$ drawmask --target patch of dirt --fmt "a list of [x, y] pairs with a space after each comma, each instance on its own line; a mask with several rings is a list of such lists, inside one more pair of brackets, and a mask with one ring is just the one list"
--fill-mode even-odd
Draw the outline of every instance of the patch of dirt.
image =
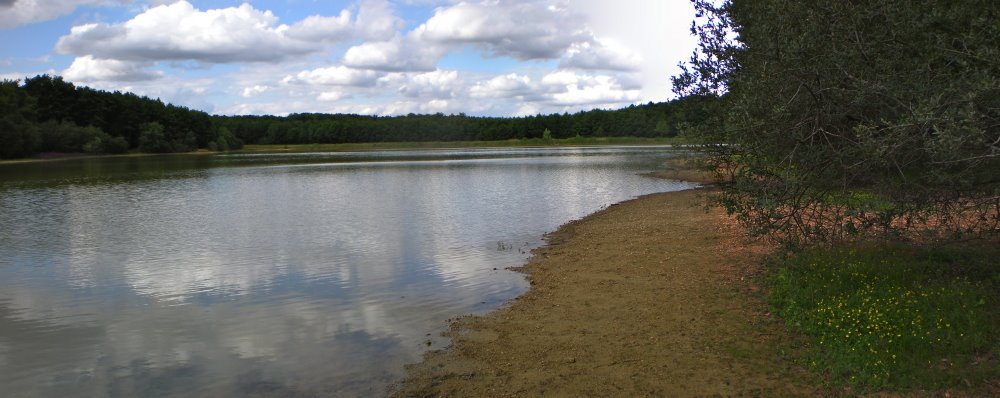
[[745, 243], [730, 219], [717, 209], [706, 210], [702, 196], [711, 191], [695, 190], [651, 195], [609, 207], [582, 220], [569, 223], [547, 237], [548, 245], [537, 250], [522, 271], [528, 274], [533, 288], [506, 307], [484, 316], [459, 318], [446, 334], [453, 340], [450, 348], [426, 354], [424, 362], [407, 367], [409, 378], [395, 389], [395, 397], [447, 396], [463, 397], [482, 396], [812, 396], [825, 394], [812, 384], [816, 378], [779, 353], [789, 347], [787, 333], [769, 315], [753, 276], [767, 247]]

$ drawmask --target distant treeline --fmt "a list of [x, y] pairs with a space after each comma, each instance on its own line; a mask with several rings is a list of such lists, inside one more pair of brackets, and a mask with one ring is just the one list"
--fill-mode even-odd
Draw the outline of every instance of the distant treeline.
[[472, 117], [464, 115], [413, 115], [387, 117], [337, 114], [294, 114], [286, 117], [268, 116], [216, 116], [129, 93], [100, 91], [85, 87], [78, 87], [55, 76], [41, 75], [21, 81], [0, 80], [0, 158], [19, 158], [47, 152], [111, 154], [135, 151], [152, 153], [183, 152], [197, 149], [226, 150], [241, 148], [244, 143], [265, 144], [355, 143], [388, 142], [497, 140], [550, 137], [601, 136], [671, 137], [677, 135], [683, 125], [700, 122], [708, 118], [716, 99], [709, 97], [690, 97], [670, 102], [633, 106], [615, 111], [595, 110], [570, 114], [556, 114], [514, 118]]
[[345, 114], [294, 114], [286, 117], [266, 116], [242, 116], [216, 117], [214, 121], [248, 143], [261, 144], [290, 144], [437, 141], [483, 141], [534, 138], [543, 138], [547, 130], [551, 138], [565, 138], [577, 136], [607, 137], [612, 136], [657, 137], [670, 137], [678, 135], [682, 125], [701, 122], [709, 116], [709, 107], [716, 101], [707, 97], [691, 97], [666, 103], [651, 103], [612, 111], [594, 110], [570, 114], [556, 114], [509, 118], [435, 114], [382, 117]]

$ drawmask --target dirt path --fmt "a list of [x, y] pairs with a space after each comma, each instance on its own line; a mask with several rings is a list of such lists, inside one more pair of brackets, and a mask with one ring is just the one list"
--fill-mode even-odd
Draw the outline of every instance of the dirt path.
[[525, 270], [533, 284], [531, 290], [504, 308], [483, 317], [465, 317], [456, 322], [448, 333], [453, 340], [451, 348], [426, 355], [424, 362], [408, 367], [410, 377], [397, 391], [396, 396], [742, 396], [809, 396], [818, 393], [808, 384], [809, 376], [778, 354], [785, 345], [780, 326], [761, 312], [767, 309], [746, 275], [752, 271], [761, 251], [743, 245], [723, 214], [716, 210], [706, 212], [699, 198], [704, 190], [651, 195], [626, 202], [567, 225], [548, 237], [549, 245], [536, 251]]

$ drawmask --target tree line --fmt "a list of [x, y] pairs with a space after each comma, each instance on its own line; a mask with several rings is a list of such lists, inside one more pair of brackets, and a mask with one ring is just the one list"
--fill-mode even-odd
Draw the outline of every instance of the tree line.
[[598, 136], [670, 137], [677, 135], [685, 125], [696, 124], [708, 119], [716, 100], [710, 96], [693, 96], [665, 103], [653, 103], [616, 110], [602, 110], [523, 117], [479, 117], [437, 114], [382, 117], [351, 114], [294, 114], [287, 116], [217, 116], [126, 92], [108, 92], [72, 84], [57, 76], [41, 75], [21, 81], [0, 80], [0, 158], [19, 158], [46, 152], [112, 154], [134, 151], [152, 153], [183, 152], [197, 149], [226, 150], [241, 148], [244, 143], [263, 144], [355, 143], [386, 142], [499, 140], [549, 137]]
[[546, 131], [555, 139], [579, 136], [607, 137], [615, 136], [650, 137], [676, 137], [685, 125], [700, 123], [708, 118], [715, 98], [694, 96], [665, 103], [651, 103], [639, 106], [634, 105], [618, 110], [594, 110], [581, 112], [520, 117], [476, 117], [463, 114], [453, 115], [436, 114], [426, 115], [411, 114], [403, 116], [373, 116], [350, 114], [293, 114], [286, 117], [266, 116], [220, 116], [215, 118], [216, 123], [248, 143], [269, 144], [350, 143], [385, 142], [452, 141], [484, 141], [535, 138], [542, 138]]
[[4, 80], [0, 85], [0, 158], [25, 157], [44, 152], [115, 154], [134, 150], [153, 153], [180, 152], [203, 148], [225, 149], [241, 147], [240, 140], [217, 126], [210, 114], [164, 103], [159, 100], [128, 93], [101, 91], [86, 87], [79, 87], [56, 76], [41, 75], [21, 82]]

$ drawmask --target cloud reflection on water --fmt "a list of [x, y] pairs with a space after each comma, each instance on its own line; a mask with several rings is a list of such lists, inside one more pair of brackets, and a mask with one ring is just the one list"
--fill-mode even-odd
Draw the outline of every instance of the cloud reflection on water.
[[163, 168], [165, 178], [150, 178], [149, 171], [133, 182], [118, 174], [75, 176], [42, 186], [0, 180], [0, 224], [12, 226], [0, 234], [0, 383], [21, 394], [44, 396], [82, 393], [93, 396], [174, 395], [193, 396], [242, 395], [260, 392], [281, 395], [363, 394], [400, 376], [403, 364], [418, 359], [429, 333], [436, 342], [447, 317], [488, 309], [526, 290], [522, 276], [501, 269], [521, 263], [527, 256], [518, 250], [498, 250], [498, 244], [538, 246], [541, 234], [611, 203], [646, 193], [690, 186], [635, 175], [672, 155], [665, 151], [599, 149], [574, 153], [540, 150], [516, 156], [494, 155], [447, 160], [417, 161], [423, 151], [416, 151], [395, 162], [358, 163], [352, 154], [350, 166], [323, 157], [280, 168], [288, 159], [269, 157], [223, 161], [240, 167], [172, 166]]

